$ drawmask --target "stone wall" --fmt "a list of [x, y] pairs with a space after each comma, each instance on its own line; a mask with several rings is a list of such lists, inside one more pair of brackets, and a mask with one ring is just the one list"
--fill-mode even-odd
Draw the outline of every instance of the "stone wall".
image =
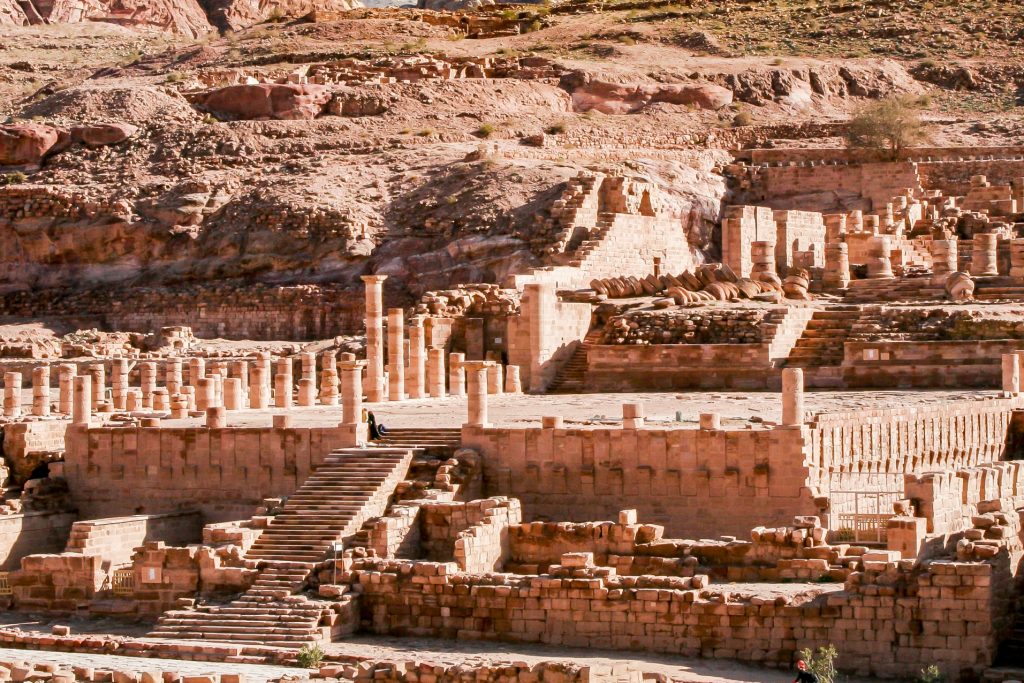
[[259, 570], [244, 567], [239, 559], [233, 566], [212, 548], [194, 546], [186, 547], [169, 547], [161, 542], [148, 542], [134, 556], [132, 566], [135, 589], [131, 596], [141, 613], [157, 614], [173, 607], [179, 598], [200, 596], [209, 597], [220, 597], [243, 592], [249, 588], [257, 577]]
[[763, 241], [775, 243], [777, 238], [777, 229], [772, 210], [766, 207], [733, 205], [725, 208], [722, 223], [722, 262], [729, 266], [740, 278], [749, 276], [753, 264], [751, 258], [751, 243], [755, 241]]
[[64, 548], [77, 515], [67, 512], [28, 512], [17, 514], [0, 516], [0, 569], [7, 571], [18, 567], [22, 558], [30, 554], [41, 553], [60, 553]]
[[778, 371], [772, 368], [768, 343], [755, 344], [663, 344], [644, 346], [604, 345], [591, 347], [587, 353], [587, 367], [584, 380], [585, 390], [595, 392], [666, 391], [684, 389], [733, 389], [756, 390], [776, 389], [781, 386]]
[[130, 563], [136, 549], [149, 541], [160, 541], [172, 544], [196, 543], [202, 539], [202, 517], [197, 511], [159, 515], [138, 515], [129, 517], [98, 519], [75, 522], [65, 551], [100, 556], [114, 567]]
[[521, 499], [524, 519], [582, 521], [615, 519], [622, 508], [636, 508], [643, 519], [665, 526], [669, 534], [680, 537], [700, 537], [724, 534], [746, 535], [755, 525], [788, 523], [794, 516], [817, 514], [814, 495], [806, 486], [809, 473], [805, 465], [806, 430], [785, 428], [736, 430], [575, 428], [571, 429], [518, 428], [463, 428], [463, 444], [479, 451], [482, 457], [486, 493]]
[[[65, 434], [70, 422], [65, 420], [40, 420], [29, 422], [14, 422], [3, 425], [3, 455], [17, 482], [22, 483], [41, 462], [56, 460], [65, 449]], [[24, 376], [31, 379], [31, 370]]]
[[508, 363], [519, 366], [523, 389], [532, 392], [540, 392], [546, 389], [554, 378], [559, 368], [571, 357], [590, 328], [591, 320], [591, 305], [558, 301], [552, 284], [528, 284], [522, 299], [520, 315], [508, 318]]
[[291, 495], [331, 450], [351, 445], [344, 428], [148, 428], [118, 427], [70, 428], [63, 472], [82, 517], [93, 518], [199, 510], [209, 523], [249, 518], [264, 498]]
[[1023, 346], [1021, 340], [1003, 339], [998, 340], [930, 341], [848, 341], [844, 343], [844, 359], [842, 373], [845, 386], [853, 388], [868, 387], [879, 389], [894, 388], [936, 388], [961, 389], [970, 387], [981, 388], [996, 388], [1001, 386], [1001, 355], [1018, 350]]
[[798, 251], [813, 251], [815, 255], [814, 266], [819, 267], [824, 266], [824, 249], [826, 234], [822, 213], [803, 211], [789, 210], [787, 211], [774, 211], [774, 216], [777, 232], [775, 243], [776, 268], [779, 275], [784, 276], [795, 264], [794, 254]]
[[837, 643], [844, 670], [860, 674], [912, 676], [930, 662], [955, 675], [980, 672], [994, 657], [999, 630], [1005, 623], [1009, 557], [999, 562], [933, 562], [916, 570], [907, 564], [872, 562], [842, 585], [811, 585], [799, 595], [767, 600], [753, 592], [708, 588], [705, 577], [619, 577], [609, 568], [579, 569], [570, 577], [459, 573], [454, 564], [414, 563], [369, 559], [356, 561], [351, 577], [362, 587], [360, 606], [364, 628], [376, 634], [546, 643], [552, 645], [670, 653], [690, 657], [729, 658], [788, 668], [800, 648]]

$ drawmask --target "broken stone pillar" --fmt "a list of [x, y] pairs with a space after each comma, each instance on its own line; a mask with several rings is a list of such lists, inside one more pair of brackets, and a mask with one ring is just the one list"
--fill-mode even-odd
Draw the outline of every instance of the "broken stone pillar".
[[152, 408], [152, 397], [157, 385], [157, 364], [152, 361], [140, 362], [140, 384], [143, 407]]
[[240, 384], [240, 399], [241, 407], [238, 409], [244, 409], [247, 405], [247, 401], [249, 393], [249, 363], [245, 360], [240, 360], [231, 362], [229, 368], [231, 377], [238, 379]]
[[976, 233], [973, 237], [973, 245], [970, 272], [972, 276], [998, 276], [998, 260], [997, 255], [998, 235], [994, 233]]
[[297, 404], [301, 407], [313, 407], [316, 403], [316, 389], [315, 380], [308, 378], [301, 378], [298, 382]]
[[126, 396], [129, 385], [129, 377], [131, 365], [128, 359], [124, 358], [115, 358], [112, 362], [112, 375], [111, 382], [113, 406], [115, 410], [124, 410], [126, 407]]
[[1010, 253], [1010, 267], [1009, 276], [1020, 279], [1024, 278], [1024, 239], [1020, 238], [1016, 238], [1009, 241]]
[[4, 393], [3, 416], [11, 418], [16, 418], [20, 417], [22, 413], [21, 406], [22, 380], [22, 374], [17, 372], [8, 372], [4, 374]]
[[173, 396], [179, 393], [183, 384], [182, 367], [182, 360], [178, 358], [173, 358], [168, 360], [165, 366], [165, 385], [169, 394]]
[[195, 389], [196, 410], [204, 412], [217, 405], [216, 398], [216, 380], [212, 377], [203, 377], [198, 379]]
[[803, 371], [799, 368], [785, 368], [782, 372], [782, 426], [798, 426], [803, 424], [804, 414], [804, 390]]
[[721, 429], [720, 415], [717, 413], [702, 413], [699, 417], [699, 428], [706, 431], [711, 430], [717, 430]]
[[158, 388], [153, 392], [152, 403], [152, 409], [155, 411], [161, 411], [161, 412], [170, 410], [170, 395], [166, 388]]
[[425, 363], [426, 359], [425, 332], [421, 316], [414, 316], [410, 319], [408, 329], [409, 351], [409, 369], [407, 381], [407, 386], [409, 398], [418, 399], [426, 397], [425, 385], [426, 381]]
[[251, 379], [249, 387], [249, 398], [250, 408], [262, 410], [268, 407], [270, 398], [266, 380], [266, 368], [261, 364], [256, 364], [251, 369]]
[[847, 288], [851, 279], [850, 267], [848, 253], [848, 245], [844, 242], [834, 242], [825, 244], [825, 265], [823, 275], [823, 286], [827, 289], [834, 290]]
[[496, 362], [488, 368], [488, 393], [496, 395], [504, 394], [503, 380], [504, 368], [501, 364]]
[[72, 424], [76, 426], [88, 426], [91, 420], [92, 406], [92, 375], [82, 375], [74, 377], [74, 402], [72, 414]]
[[205, 359], [197, 357], [189, 358], [189, 386], [196, 388], [200, 379], [206, 377]]
[[[316, 402], [316, 357], [315, 353], [309, 352], [304, 352], [299, 355], [301, 372], [298, 387], [298, 404], [305, 407], [314, 406]], [[308, 383], [304, 384], [307, 379]]]
[[362, 379], [363, 368], [368, 366], [368, 361], [350, 360], [342, 360], [341, 365], [341, 388], [342, 410], [342, 424], [350, 426], [361, 424], [362, 419], [363, 392]]
[[623, 413], [623, 429], [636, 429], [644, 425], [644, 413], [643, 404], [639, 403], [625, 403], [622, 405]]
[[36, 416], [41, 416], [45, 417], [50, 415], [50, 382], [51, 378], [49, 365], [44, 365], [33, 369], [32, 376], [32, 414]]
[[826, 230], [826, 243], [835, 243], [840, 242], [847, 229], [847, 216], [844, 214], [825, 214], [823, 218]]
[[77, 371], [76, 365], [63, 364], [58, 367], [58, 388], [59, 392], [58, 403], [58, 411], [64, 415], [71, 415], [73, 410], [74, 381]]
[[321, 378], [319, 395], [320, 403], [327, 406], [337, 406], [339, 397], [339, 378], [337, 366], [337, 359], [335, 351], [325, 351], [321, 357]]
[[361, 277], [365, 284], [365, 319], [367, 343], [367, 378], [368, 382], [367, 397], [370, 402], [382, 402], [385, 398], [384, 369], [383, 303], [382, 296], [382, 286], [387, 277], [386, 275], [370, 275]]
[[449, 356], [449, 392], [452, 397], [461, 397], [465, 395], [465, 354], [461, 353], [451, 353]]
[[277, 363], [276, 372], [274, 379], [274, 385], [275, 407], [287, 409], [292, 407], [293, 403], [293, 385], [292, 362], [291, 358], [280, 358]]
[[958, 243], [957, 239], [949, 240], [943, 240], [935, 239], [931, 241], [930, 252], [932, 259], [932, 269], [931, 284], [944, 286], [950, 274], [958, 271]]
[[869, 239], [869, 255], [866, 261], [867, 269], [867, 277], [870, 279], [886, 279], [894, 277], [891, 262], [891, 250], [888, 236], [878, 236]]
[[186, 400], [188, 410], [192, 411], [196, 409], [196, 388], [191, 386], [184, 386], [181, 390], [181, 394]]
[[138, 411], [142, 408], [141, 394], [141, 390], [137, 388], [129, 388], [126, 394], [126, 411], [130, 413]]
[[433, 398], [443, 398], [446, 394], [445, 361], [445, 351], [443, 347], [433, 347], [428, 350], [427, 367], [427, 384], [429, 396]]
[[405, 399], [404, 340], [404, 311], [400, 308], [388, 309], [388, 398], [392, 401], [399, 401]]
[[221, 429], [227, 426], [225, 406], [215, 406], [207, 409], [206, 412], [206, 427], [212, 429]]
[[243, 400], [245, 393], [241, 380], [236, 377], [231, 377], [223, 381], [224, 387], [224, 400], [223, 404], [225, 409], [234, 411], [241, 410], [244, 406]]
[[[466, 357], [471, 360], [483, 360], [485, 357], [485, 322], [483, 318], [470, 318], [468, 317], [464, 319], [464, 337]], [[542, 286], [536, 283], [526, 284], [526, 288]]]
[[509, 365], [505, 367], [505, 385], [504, 389], [506, 393], [518, 394], [522, 392], [522, 389], [519, 366], [515, 365]]
[[776, 269], [775, 243], [764, 241], [753, 241], [751, 245], [751, 259], [752, 265], [750, 279], [758, 281], [782, 284]]
[[1002, 389], [1005, 395], [1017, 395], [1020, 391], [1020, 357], [1015, 353], [1006, 353], [1002, 355]]
[[91, 387], [92, 393], [91, 406], [94, 410], [99, 408], [105, 401], [105, 367], [101, 362], [88, 367], [87, 370], [92, 379]]
[[189, 399], [188, 395], [181, 393], [171, 399], [171, 403], [170, 407], [172, 419], [184, 419], [188, 417], [189, 405]]
[[488, 427], [488, 369], [492, 365], [492, 361], [466, 361], [462, 365], [465, 369], [467, 381], [468, 413], [468, 425], [482, 427]]

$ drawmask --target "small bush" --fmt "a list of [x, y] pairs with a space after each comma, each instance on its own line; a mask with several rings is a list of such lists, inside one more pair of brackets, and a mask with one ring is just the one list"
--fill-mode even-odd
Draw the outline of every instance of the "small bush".
[[495, 130], [495, 126], [488, 123], [484, 123], [479, 126], [475, 132], [475, 136], [486, 139], [490, 137], [494, 134]]
[[562, 134], [566, 132], [567, 128], [567, 124], [564, 122], [559, 122], [549, 126], [545, 129], [545, 133], [552, 135]]
[[184, 72], [175, 71], [170, 73], [166, 76], [165, 83], [179, 83], [187, 80], [187, 76]]
[[917, 678], [917, 683], [942, 683], [945, 681], [945, 677], [938, 666], [934, 664], [932, 664], [921, 670]]
[[310, 646], [305, 644], [297, 653], [297, 662], [300, 667], [309, 669], [319, 667], [325, 655], [324, 650], [317, 645]]
[[827, 646], [819, 647], [816, 653], [809, 648], [805, 648], [800, 651], [800, 658], [805, 662], [808, 670], [815, 674], [818, 678], [820, 683], [836, 683], [836, 679], [837, 673], [835, 665], [835, 660], [838, 654], [834, 645], [830, 644]]
[[919, 104], [915, 98], [903, 96], [890, 98], [872, 103], [861, 109], [850, 121], [845, 136], [849, 146], [871, 148], [885, 151], [890, 158], [896, 160], [905, 148], [924, 143], [928, 138], [924, 122], [920, 119]]
[[3, 185], [11, 185], [25, 183], [28, 179], [27, 175], [21, 172], [12, 172], [0, 177]]
[[415, 134], [419, 137], [429, 137], [433, 135], [434, 131], [430, 129], [422, 129]]
[[743, 127], [752, 125], [753, 121], [752, 115], [747, 110], [740, 110], [734, 117], [732, 123], [733, 127]]
[[205, 124], [210, 125], [218, 123], [220, 121], [216, 117], [211, 114], [206, 114], [201, 121]]

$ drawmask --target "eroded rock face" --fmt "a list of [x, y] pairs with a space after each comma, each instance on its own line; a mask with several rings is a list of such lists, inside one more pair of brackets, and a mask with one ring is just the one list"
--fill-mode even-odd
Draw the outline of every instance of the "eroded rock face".
[[28, 23], [26, 15], [15, 0], [0, 0], [0, 25], [12, 25], [17, 26], [24, 25]]
[[238, 30], [267, 20], [273, 17], [300, 17], [315, 10], [328, 11], [342, 11], [364, 6], [359, 0], [203, 0], [211, 22], [220, 30]]
[[375, 116], [385, 113], [390, 108], [391, 102], [389, 98], [381, 92], [369, 92], [359, 89], [348, 87], [342, 87], [335, 90], [328, 109], [330, 114], [341, 116], [357, 117], [364, 116]]
[[53, 0], [48, 7], [40, 7], [41, 3], [36, 4], [44, 18], [52, 23], [70, 23], [110, 19], [127, 25], [155, 27], [196, 38], [213, 30], [204, 10], [197, 0]]
[[38, 124], [0, 126], [0, 166], [35, 166], [40, 164], [47, 154], [54, 150], [67, 137], [67, 133], [51, 126]]
[[267, 119], [290, 120], [314, 119], [322, 114], [331, 97], [331, 93], [327, 88], [317, 85], [273, 84], [232, 85], [212, 91], [204, 99], [198, 107], [222, 119], [237, 120], [263, 120]]
[[586, 74], [576, 72], [562, 78], [562, 86], [570, 91], [575, 109], [579, 111], [595, 110], [608, 114], [626, 114], [636, 112], [652, 104], [659, 103], [693, 106], [701, 109], [716, 110], [728, 105], [733, 101], [733, 93], [725, 87], [705, 82], [666, 84], [617, 84], [595, 79]]

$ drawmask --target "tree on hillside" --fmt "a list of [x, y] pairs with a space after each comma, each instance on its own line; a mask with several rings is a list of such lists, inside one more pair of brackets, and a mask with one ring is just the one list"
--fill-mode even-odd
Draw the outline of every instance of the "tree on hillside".
[[905, 96], [896, 96], [868, 104], [855, 114], [849, 123], [845, 135], [848, 145], [852, 147], [871, 148], [885, 151], [890, 159], [896, 160], [905, 148], [923, 144], [928, 138], [926, 127], [920, 116], [920, 103], [917, 98]]

